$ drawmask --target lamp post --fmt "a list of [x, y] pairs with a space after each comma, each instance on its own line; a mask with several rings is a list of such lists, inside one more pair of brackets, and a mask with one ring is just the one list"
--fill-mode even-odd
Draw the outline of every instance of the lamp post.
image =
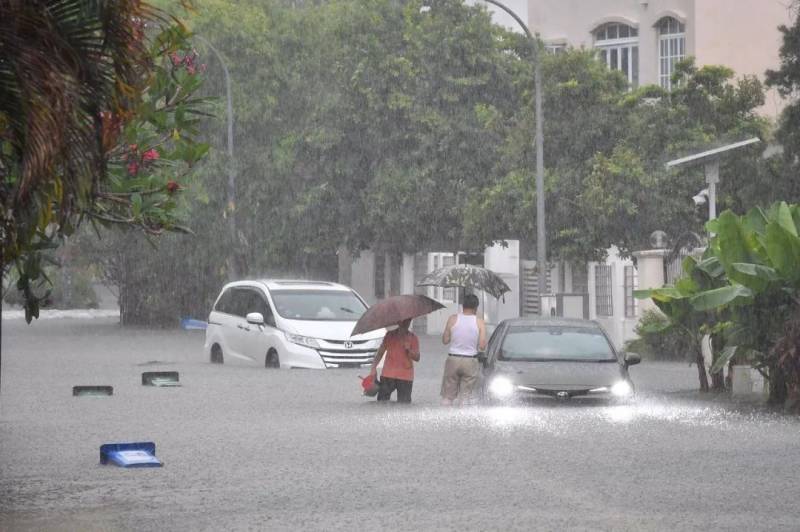
[[231, 83], [228, 68], [221, 54], [208, 40], [201, 36], [195, 35], [197, 39], [204, 43], [214, 54], [222, 66], [225, 81], [227, 105], [226, 111], [227, 119], [227, 144], [228, 166], [228, 177], [226, 191], [226, 207], [229, 233], [234, 249], [229, 261], [229, 277], [236, 280], [240, 274], [239, 270], [238, 257], [236, 251], [237, 233], [235, 217], [236, 203], [236, 181], [234, 159], [233, 118], [231, 87]]
[[[485, 2], [493, 5], [503, 10], [517, 22], [533, 45], [534, 57], [535, 112], [536, 126], [535, 140], [536, 156], [536, 199], [537, 215], [536, 219], [537, 231], [537, 269], [538, 293], [541, 298], [547, 291], [546, 279], [548, 274], [547, 267], [546, 240], [545, 210], [544, 174], [543, 151], [543, 123], [542, 100], [542, 88], [540, 50], [538, 40], [533, 36], [525, 23], [509, 8], [497, 0], [484, 0]], [[543, 313], [543, 306], [540, 304], [540, 314]]]

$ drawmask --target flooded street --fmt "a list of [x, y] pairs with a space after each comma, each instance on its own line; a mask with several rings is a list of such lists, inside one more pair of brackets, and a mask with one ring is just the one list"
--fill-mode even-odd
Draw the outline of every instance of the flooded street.
[[[794, 463], [800, 456], [797, 421], [779, 416], [737, 413], [709, 402], [697, 403], [671, 392], [695, 387], [694, 369], [682, 364], [645, 363], [630, 370], [642, 393], [634, 406], [543, 405], [522, 407], [487, 407], [457, 410], [438, 407], [438, 389], [444, 351], [436, 338], [424, 336], [411, 407], [378, 404], [359, 395], [358, 371], [269, 371], [260, 367], [211, 365], [201, 355], [202, 331], [121, 330], [111, 318], [89, 320], [43, 319], [28, 328], [21, 319], [3, 322], [3, 381], [0, 411], [0, 530], [70, 530], [373, 529], [383, 526], [399, 529], [483, 530], [490, 529], [792, 529], [800, 519], [800, 512], [791, 501], [795, 492]], [[123, 441], [154, 441], [164, 468], [129, 470], [97, 464], [100, 444]], [[181, 388], [141, 387], [141, 372], [161, 369], [180, 372]], [[72, 385], [105, 384], [114, 386], [113, 397], [71, 397]]]

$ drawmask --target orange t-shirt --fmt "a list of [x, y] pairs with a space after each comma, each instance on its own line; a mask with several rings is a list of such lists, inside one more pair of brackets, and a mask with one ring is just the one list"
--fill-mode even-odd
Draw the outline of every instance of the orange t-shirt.
[[417, 336], [410, 331], [403, 334], [398, 329], [387, 333], [384, 338], [383, 345], [386, 349], [384, 364], [381, 376], [409, 381], [413, 381], [414, 377], [413, 360], [407, 356], [405, 346], [407, 345], [412, 352], [419, 352], [419, 342]]

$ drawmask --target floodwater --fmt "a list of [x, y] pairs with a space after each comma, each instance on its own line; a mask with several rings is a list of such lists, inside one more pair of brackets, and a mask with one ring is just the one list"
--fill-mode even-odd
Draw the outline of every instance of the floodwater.
[[[361, 396], [357, 370], [322, 371], [270, 370], [255, 366], [209, 364], [202, 354], [202, 331], [121, 329], [110, 318], [42, 320], [29, 326], [17, 319], [3, 321], [3, 370], [0, 397], [0, 530], [372, 530], [385, 527], [400, 530], [532, 530], [536, 529], [627, 530], [719, 529], [736, 530], [798, 529], [796, 466], [800, 461], [800, 422], [784, 416], [737, 412], [718, 403], [693, 401], [677, 391], [695, 388], [695, 370], [683, 364], [645, 363], [630, 370], [641, 394], [634, 406], [542, 405], [453, 409], [437, 406], [444, 351], [435, 338], [423, 338], [412, 406], [382, 405]], [[164, 468], [127, 470], [98, 464], [100, 444], [123, 441], [155, 441]], [[141, 387], [142, 371], [180, 371], [181, 388]], [[71, 397], [72, 385], [103, 384], [115, 386], [112, 397]]]

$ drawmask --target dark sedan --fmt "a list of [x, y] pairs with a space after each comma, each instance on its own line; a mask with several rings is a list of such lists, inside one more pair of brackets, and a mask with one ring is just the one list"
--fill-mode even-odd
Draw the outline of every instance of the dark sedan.
[[640, 356], [631, 353], [624, 356], [617, 353], [602, 327], [597, 323], [586, 320], [555, 318], [521, 318], [502, 321], [491, 337], [487, 349], [487, 358], [483, 369], [482, 388], [484, 398], [492, 402], [498, 402], [540, 397], [567, 400], [575, 398], [588, 399], [626, 400], [633, 396], [634, 386], [628, 374], [628, 367], [640, 362]]

